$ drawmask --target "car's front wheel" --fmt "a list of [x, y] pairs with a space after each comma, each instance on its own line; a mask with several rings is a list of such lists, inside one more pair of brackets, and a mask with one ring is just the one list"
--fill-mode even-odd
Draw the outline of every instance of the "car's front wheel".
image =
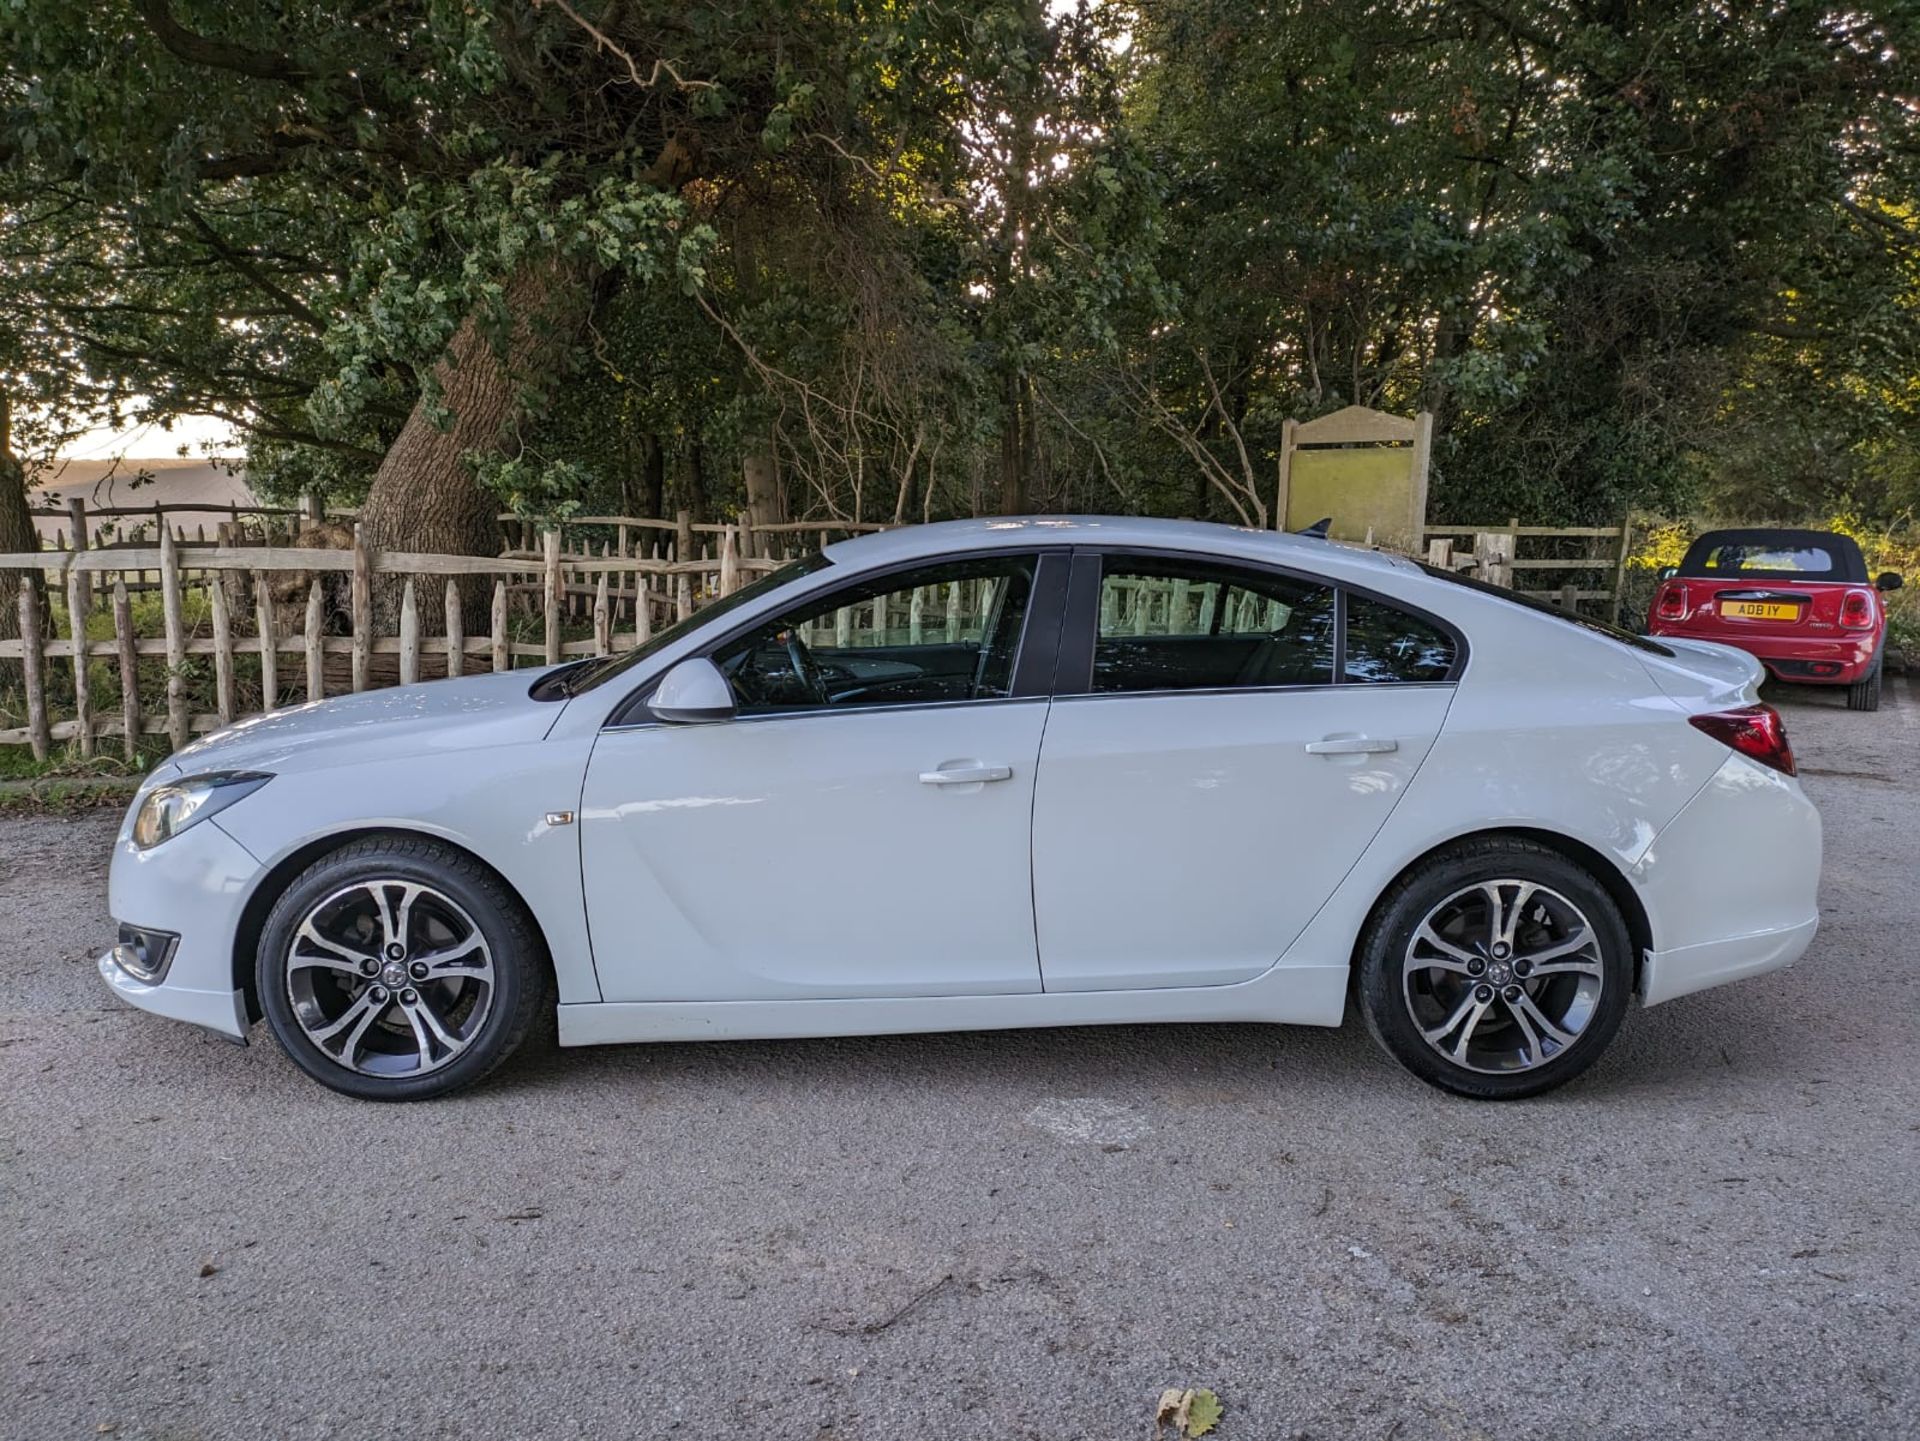
[[1359, 1000], [1368, 1028], [1387, 1051], [1428, 1083], [1472, 1098], [1505, 1099], [1537, 1094], [1572, 1079], [1595, 1061], [1617, 1031], [1628, 1003], [1633, 977], [1630, 939], [1616, 903], [1594, 876], [1556, 851], [1517, 836], [1470, 842], [1428, 858], [1397, 882], [1378, 907], [1361, 943], [1358, 979]]
[[545, 991], [544, 951], [536, 928], [516, 896], [489, 870], [453, 847], [422, 838], [387, 836], [353, 842], [320, 858], [288, 885], [268, 917], [255, 964], [261, 1008], [276, 1040], [295, 1063], [326, 1086], [366, 1100], [412, 1100], [441, 1095], [479, 1080], [504, 1061], [523, 1040]]

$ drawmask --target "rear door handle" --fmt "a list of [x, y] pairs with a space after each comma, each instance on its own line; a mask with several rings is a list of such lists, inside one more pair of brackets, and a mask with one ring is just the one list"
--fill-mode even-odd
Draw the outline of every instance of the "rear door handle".
[[956, 785], [1003, 781], [1012, 778], [1012, 768], [1007, 766], [978, 764], [969, 764], [923, 772], [918, 776], [921, 783], [931, 785]]
[[1385, 753], [1398, 751], [1397, 741], [1392, 739], [1376, 739], [1363, 736], [1353, 737], [1330, 738], [1307, 743], [1304, 748], [1309, 754], [1328, 755], [1339, 755]]

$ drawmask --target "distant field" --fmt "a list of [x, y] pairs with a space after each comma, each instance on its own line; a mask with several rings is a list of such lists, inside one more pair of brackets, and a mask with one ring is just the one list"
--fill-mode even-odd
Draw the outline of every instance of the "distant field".
[[[89, 508], [166, 504], [247, 505], [255, 502], [242, 474], [231, 474], [215, 460], [172, 457], [153, 459], [67, 461], [33, 489], [34, 507], [62, 506], [75, 494], [85, 499]], [[66, 529], [65, 517], [38, 516], [35, 523], [45, 541]], [[193, 517], [180, 517], [191, 526]], [[143, 471], [152, 478], [140, 481]]]

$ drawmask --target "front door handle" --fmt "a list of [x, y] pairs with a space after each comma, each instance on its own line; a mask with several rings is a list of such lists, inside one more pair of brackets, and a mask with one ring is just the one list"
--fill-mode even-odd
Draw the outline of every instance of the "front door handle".
[[1343, 755], [1397, 752], [1397, 741], [1393, 739], [1378, 739], [1362, 736], [1332, 738], [1306, 743], [1305, 749], [1309, 754], [1326, 755]]
[[965, 764], [923, 772], [918, 776], [921, 783], [931, 785], [956, 785], [1003, 781], [1010, 779], [1012, 775], [1012, 767], [995, 765], [975, 764]]

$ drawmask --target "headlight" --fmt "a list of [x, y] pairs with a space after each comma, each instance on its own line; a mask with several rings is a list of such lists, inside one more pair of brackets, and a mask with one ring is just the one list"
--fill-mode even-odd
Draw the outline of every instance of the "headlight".
[[137, 848], [149, 849], [245, 797], [272, 778], [266, 774], [242, 772], [214, 772], [169, 782], [154, 789], [145, 798], [133, 824], [132, 839]]

